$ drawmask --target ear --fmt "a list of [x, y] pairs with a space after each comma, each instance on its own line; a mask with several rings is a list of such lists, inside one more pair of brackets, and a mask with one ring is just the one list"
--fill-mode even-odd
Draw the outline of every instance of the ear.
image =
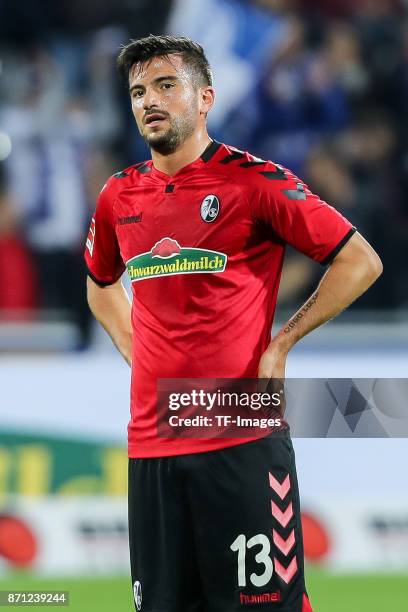
[[204, 87], [200, 88], [200, 113], [204, 114], [206, 115], [211, 109], [215, 101], [215, 91], [213, 87], [209, 86]]

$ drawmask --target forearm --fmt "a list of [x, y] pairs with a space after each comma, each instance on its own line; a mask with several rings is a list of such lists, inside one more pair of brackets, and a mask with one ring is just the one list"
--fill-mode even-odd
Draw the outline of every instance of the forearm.
[[301, 307], [285, 324], [274, 339], [286, 353], [303, 337], [339, 314], [364, 292], [374, 282], [375, 278], [371, 280], [359, 268], [351, 272], [343, 269], [345, 265], [335, 262], [324, 275], [317, 289]]
[[[330, 267], [324, 275], [317, 289], [312, 295], [283, 327], [274, 339], [275, 344], [279, 346], [282, 351], [287, 353], [298, 341], [310, 332], [336, 316], [367, 290], [379, 276], [382, 269], [380, 260], [370, 246], [371, 250], [359, 260], [349, 256], [347, 251], [340, 257], [335, 259]], [[365, 249], [369, 248], [365, 245], [361, 244]]]
[[284, 379], [286, 359], [289, 351], [304, 336], [337, 315], [369, 288], [382, 272], [382, 265], [378, 256], [368, 243], [359, 234], [355, 234], [335, 258], [332, 264], [323, 277], [316, 291], [284, 326], [270, 343], [268, 347], [261, 357], [257, 374], [261, 378], [271, 378]]
[[127, 294], [121, 282], [102, 288], [97, 285], [88, 277], [87, 286], [88, 304], [95, 317], [105, 329], [118, 349], [129, 365], [131, 364], [132, 344], [131, 309], [131, 305]]

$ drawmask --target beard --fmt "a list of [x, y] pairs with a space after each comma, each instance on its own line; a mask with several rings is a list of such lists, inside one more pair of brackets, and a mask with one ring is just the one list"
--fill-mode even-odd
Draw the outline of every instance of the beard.
[[174, 153], [193, 133], [195, 129], [195, 124], [190, 117], [182, 117], [172, 118], [168, 116], [166, 118], [170, 125], [168, 129], [164, 130], [161, 128], [157, 131], [140, 132], [146, 143], [153, 150], [163, 155], [168, 155]]

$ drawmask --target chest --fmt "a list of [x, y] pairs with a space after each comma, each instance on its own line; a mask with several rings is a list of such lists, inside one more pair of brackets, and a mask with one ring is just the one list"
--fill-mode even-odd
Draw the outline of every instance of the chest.
[[114, 206], [115, 226], [122, 259], [126, 262], [143, 254], [150, 253], [164, 259], [170, 256], [179, 249], [192, 249], [225, 253], [229, 257], [243, 252], [252, 232], [252, 223], [247, 202], [244, 195], [238, 186], [228, 185], [220, 181], [214, 183], [209, 187], [199, 183], [193, 184], [189, 183], [170, 185], [151, 186], [143, 189], [134, 188], [123, 191]]

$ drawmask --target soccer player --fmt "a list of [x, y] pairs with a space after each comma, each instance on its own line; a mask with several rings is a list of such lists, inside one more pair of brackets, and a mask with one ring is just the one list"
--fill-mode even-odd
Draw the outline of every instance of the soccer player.
[[[131, 418], [129, 425], [129, 528], [132, 579], [136, 609], [148, 612], [231, 612], [244, 609], [302, 612], [311, 611], [304, 580], [302, 537], [294, 455], [288, 430], [279, 436], [268, 435], [258, 439], [158, 437], [155, 387], [159, 378], [284, 378], [287, 353], [301, 338], [342, 311], [377, 279], [383, 269], [378, 255], [345, 218], [311, 192], [304, 183], [283, 167], [209, 138], [205, 120], [215, 101], [211, 70], [202, 48], [187, 37], [151, 36], [124, 45], [117, 62], [128, 83], [133, 114], [140, 133], [151, 149], [152, 160], [133, 165], [109, 178], [101, 191], [86, 245], [86, 261], [89, 269], [88, 298], [90, 307], [132, 369]], [[271, 330], [286, 243], [328, 268], [315, 292], [272, 340]], [[131, 307], [120, 279], [126, 267], [132, 281], [133, 303]]]

